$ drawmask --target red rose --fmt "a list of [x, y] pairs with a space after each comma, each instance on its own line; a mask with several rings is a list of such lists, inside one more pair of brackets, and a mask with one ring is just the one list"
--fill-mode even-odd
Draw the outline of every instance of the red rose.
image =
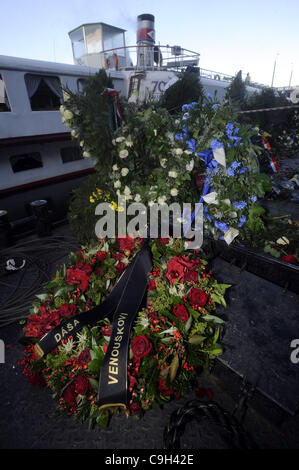
[[169, 243], [169, 239], [167, 238], [160, 238], [159, 240], [165, 245], [167, 245]]
[[189, 317], [188, 312], [186, 308], [183, 304], [179, 304], [175, 306], [174, 305], [173, 311], [174, 315], [179, 319], [182, 321], [186, 322], [187, 321]]
[[79, 285], [80, 289], [83, 291], [87, 290], [88, 285], [89, 277], [85, 272], [80, 269], [68, 268], [67, 270], [67, 274], [66, 279], [67, 283], [71, 285]]
[[142, 335], [135, 337], [133, 341], [132, 346], [133, 355], [137, 357], [137, 358], [141, 358], [148, 355], [152, 348], [152, 343], [148, 340], [146, 336]]
[[77, 308], [75, 305], [71, 305], [65, 304], [60, 307], [59, 306], [58, 312], [61, 317], [69, 317], [75, 314]]
[[293, 255], [287, 255], [282, 257], [281, 256], [281, 260], [288, 263], [293, 264], [295, 264], [299, 262], [299, 260]]
[[86, 395], [90, 388], [90, 383], [87, 375], [86, 374], [82, 374], [77, 377], [75, 381], [75, 391], [76, 393], [84, 396], [85, 395]]
[[198, 267], [201, 263], [202, 262], [198, 259], [194, 259], [188, 260], [190, 259], [186, 256], [183, 256], [182, 254], [182, 256], [178, 258], [178, 262], [182, 264], [185, 267], [189, 269], [194, 269]]
[[78, 364], [82, 366], [86, 365], [87, 364], [91, 361], [90, 349], [84, 349], [80, 354], [78, 358]]
[[124, 237], [117, 237], [117, 240], [119, 244], [121, 251], [131, 251], [134, 249], [135, 245], [135, 243], [134, 238], [130, 237], [131, 236], [128, 236]]
[[69, 407], [73, 407], [72, 408], [77, 406], [77, 402], [76, 398], [77, 396], [75, 390], [75, 384], [73, 381], [66, 389], [64, 392], [63, 396]]
[[106, 344], [104, 345], [103, 346], [103, 350], [104, 354], [106, 354], [108, 347], [108, 345]]
[[122, 273], [126, 267], [126, 265], [124, 263], [120, 262], [116, 265], [116, 272], [118, 275]]
[[190, 292], [189, 293], [188, 297], [190, 304], [195, 305], [202, 307], [207, 303], [208, 297], [201, 289], [196, 288], [192, 288]]
[[172, 395], [173, 391], [172, 389], [168, 389], [166, 385], [165, 380], [161, 379], [160, 379], [158, 383], [158, 389], [161, 395], [166, 396]]
[[130, 403], [129, 406], [130, 413], [133, 415], [140, 414], [142, 410], [142, 408], [140, 404], [141, 403]]
[[180, 280], [183, 277], [184, 273], [184, 269], [182, 265], [178, 261], [178, 257], [173, 257], [168, 263], [168, 270], [165, 276], [169, 281], [172, 286], [174, 284], [176, 280]]
[[195, 271], [187, 271], [184, 275], [184, 282], [197, 282], [198, 280], [198, 273]]
[[74, 267], [74, 269], [76, 269], [80, 270], [84, 272], [89, 276], [92, 273], [93, 269], [91, 265], [89, 264], [88, 264], [82, 262], [78, 262]]
[[103, 261], [107, 258], [108, 254], [104, 251], [100, 251], [96, 253], [96, 257], [98, 261]]
[[125, 256], [123, 253], [118, 252], [119, 253], [115, 253], [113, 256], [114, 259], [119, 260], [121, 260], [126, 257]]
[[151, 279], [153, 280], [149, 280], [148, 283], [148, 291], [155, 290], [156, 288], [156, 286], [155, 279]]

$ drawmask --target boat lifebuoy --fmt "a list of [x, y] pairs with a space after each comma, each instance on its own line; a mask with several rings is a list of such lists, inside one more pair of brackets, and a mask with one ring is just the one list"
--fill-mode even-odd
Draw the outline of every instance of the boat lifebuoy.
[[118, 69], [118, 57], [116, 53], [114, 53], [113, 56], [114, 63], [115, 69]]
[[215, 80], [220, 80], [220, 77], [217, 73], [214, 77]]

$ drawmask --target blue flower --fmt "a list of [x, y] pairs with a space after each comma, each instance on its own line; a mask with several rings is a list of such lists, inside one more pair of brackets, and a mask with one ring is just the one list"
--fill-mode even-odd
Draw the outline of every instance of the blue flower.
[[257, 200], [257, 195], [256, 197], [255, 195], [251, 197], [251, 200], [254, 204]]
[[183, 119], [185, 119], [189, 118], [189, 113], [185, 113], [183, 116]]
[[223, 148], [223, 144], [216, 139], [212, 140], [210, 145], [213, 151], [214, 150], [218, 148]]
[[212, 105], [212, 110], [215, 111], [218, 105], [218, 103], [217, 105], [216, 103]]
[[234, 135], [238, 134], [238, 133], [240, 129], [241, 128], [235, 128], [233, 134], [234, 132]]
[[233, 203], [233, 207], [239, 210], [243, 210], [247, 205], [248, 204], [244, 201], [240, 201], [242, 202], [235, 202]]
[[219, 238], [219, 240], [224, 240], [224, 236], [222, 234]]
[[212, 99], [212, 95], [209, 93], [208, 92], [207, 97], [210, 99]]
[[214, 221], [214, 225], [220, 230], [225, 233], [226, 232], [227, 232], [229, 228], [227, 224], [223, 222], [218, 221]]
[[183, 112], [187, 111], [193, 107], [189, 104], [185, 104], [182, 106], [182, 110]]
[[226, 133], [228, 136], [232, 135], [233, 129], [234, 129], [234, 125], [232, 123], [228, 123], [226, 126]]
[[244, 174], [248, 169], [247, 167], [243, 167], [239, 172], [240, 174]]
[[196, 150], [196, 140], [192, 138], [191, 139], [186, 141], [186, 145], [187, 144], [190, 151], [195, 152]]
[[243, 225], [246, 221], [246, 217], [243, 215], [242, 215], [239, 220], [239, 222], [238, 227], [242, 227]]
[[198, 102], [192, 102], [191, 105], [193, 108], [197, 106], [198, 104]]
[[240, 163], [236, 161], [234, 161], [231, 166], [232, 169], [235, 170], [240, 166], [241, 166], [241, 163]]
[[176, 133], [178, 134], [175, 134], [174, 138], [177, 140], [184, 140], [183, 135], [180, 133]]
[[219, 165], [218, 161], [217, 161], [213, 159], [210, 163], [210, 168], [214, 173], [218, 173], [219, 169]]
[[228, 176], [234, 176], [235, 174], [234, 170], [230, 167], [227, 169], [227, 172]]

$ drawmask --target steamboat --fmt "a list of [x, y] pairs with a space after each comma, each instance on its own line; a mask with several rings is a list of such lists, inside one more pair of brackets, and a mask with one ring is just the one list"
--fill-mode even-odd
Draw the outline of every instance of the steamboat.
[[[150, 97], [157, 98], [178, 79], [176, 73], [190, 67], [199, 75], [205, 92], [211, 96], [213, 100], [220, 102], [224, 100], [226, 89], [234, 77], [198, 68], [200, 54], [177, 46], [164, 46], [156, 45], [154, 15], [142, 14], [137, 17], [137, 46], [126, 46], [125, 30], [102, 23], [83, 24], [69, 33], [73, 51], [74, 65], [56, 63], [4, 56], [0, 57], [0, 215], [19, 227], [31, 222], [33, 215], [32, 201], [41, 200], [46, 201], [52, 220], [62, 219], [66, 214], [69, 196], [72, 189], [79, 185], [86, 176], [92, 172], [94, 163], [91, 159], [84, 159], [78, 143], [71, 135], [70, 130], [62, 123], [59, 109], [63, 102], [62, 88], [67, 87], [74, 92], [82, 91], [87, 78], [96, 73], [100, 68], [104, 68], [111, 77], [118, 93], [134, 102]], [[248, 93], [252, 93], [259, 90], [262, 86], [254, 83], [247, 86]]]

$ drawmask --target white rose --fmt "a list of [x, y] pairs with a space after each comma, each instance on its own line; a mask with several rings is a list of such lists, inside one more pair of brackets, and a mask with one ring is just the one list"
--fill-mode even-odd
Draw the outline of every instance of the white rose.
[[63, 115], [65, 111], [65, 108], [62, 104], [59, 109], [60, 109], [60, 113]]
[[160, 165], [163, 167], [161, 168], [166, 168], [167, 159], [165, 158], [164, 158], [160, 160]]
[[127, 168], [123, 168], [121, 171], [121, 175], [124, 177], [129, 173], [129, 169]]
[[170, 192], [172, 197], [173, 195], [174, 197], [178, 195], [178, 190], [176, 188], [172, 188]]
[[129, 153], [128, 152], [125, 148], [123, 151], [122, 149], [119, 153], [120, 158], [122, 158], [122, 159], [127, 157]]
[[115, 139], [114, 138], [112, 141], [112, 145], [114, 145], [115, 147], [116, 143]]
[[114, 181], [114, 188], [116, 189], [121, 187], [121, 183], [118, 179], [115, 183]]
[[83, 147], [84, 145], [84, 140], [80, 141], [80, 147]]
[[148, 205], [150, 206], [148, 207], [152, 207], [154, 205], [154, 201], [149, 201]]
[[140, 194], [136, 194], [135, 199], [134, 199], [137, 203], [141, 201], [141, 197]]
[[194, 161], [193, 159], [188, 163], [190, 164], [186, 164], [186, 169], [189, 173], [190, 172], [193, 170], [194, 166]]
[[74, 129], [72, 130], [71, 131], [71, 135], [76, 138], [78, 137], [78, 135]]
[[231, 202], [230, 199], [225, 199], [223, 200], [222, 201], [222, 202], [229, 206], [231, 206]]
[[64, 113], [64, 116], [66, 120], [69, 120], [73, 118], [74, 116], [72, 112], [68, 110], [67, 109]]
[[127, 197], [128, 196], [131, 194], [131, 191], [129, 187], [127, 186], [125, 186], [124, 193]]
[[114, 172], [118, 171], [118, 167], [116, 163], [115, 166], [114, 164], [112, 168]]
[[118, 137], [114, 140], [118, 143], [120, 143], [124, 141], [125, 139], [125, 138], [121, 136], [122, 137]]
[[127, 141], [125, 142], [126, 146], [131, 147], [133, 146], [133, 142], [131, 141]]
[[89, 152], [85, 151], [83, 153], [83, 157], [86, 158], [90, 158], [91, 156], [91, 154]]
[[179, 156], [180, 155], [184, 154], [183, 153], [183, 150], [180, 148], [176, 148], [175, 150], [174, 148], [174, 153]]
[[158, 202], [159, 205], [164, 205], [166, 200], [167, 199], [165, 195], [160, 197], [159, 197], [157, 202]]
[[66, 92], [63, 92], [63, 99], [64, 101], [68, 101], [70, 99], [70, 95]]
[[233, 218], [237, 218], [238, 216], [238, 215], [235, 211], [231, 211], [230, 213], [229, 211], [229, 216]]
[[175, 171], [169, 171], [168, 173], [169, 177], [174, 178], [178, 177], [177, 176], [177, 172]]

